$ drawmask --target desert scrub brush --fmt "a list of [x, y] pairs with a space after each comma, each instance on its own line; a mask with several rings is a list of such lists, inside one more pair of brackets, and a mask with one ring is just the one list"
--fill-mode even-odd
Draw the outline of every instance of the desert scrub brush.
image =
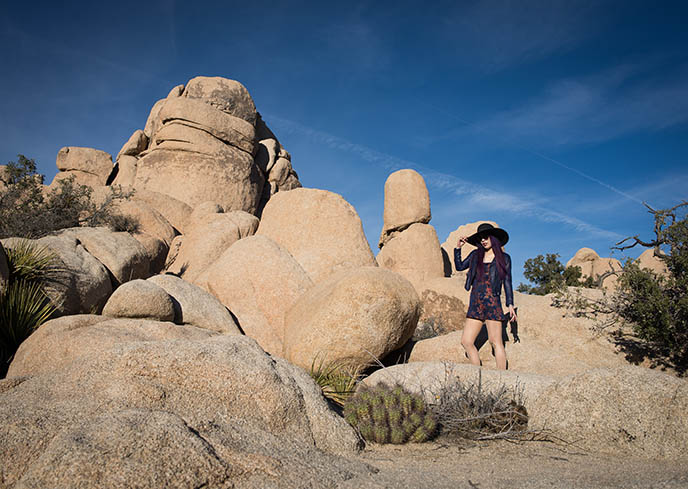
[[344, 417], [350, 424], [356, 428], [365, 440], [377, 443], [386, 443], [401, 444], [409, 442], [420, 443], [431, 439], [436, 432], [437, 424], [434, 414], [428, 409], [421, 395], [412, 394], [399, 385], [392, 386], [382, 383], [372, 387], [360, 385], [356, 393], [344, 406]]

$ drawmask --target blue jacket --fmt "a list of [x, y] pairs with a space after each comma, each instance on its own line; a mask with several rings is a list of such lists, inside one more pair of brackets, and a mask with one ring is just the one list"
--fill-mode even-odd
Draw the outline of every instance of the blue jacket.
[[[502, 285], [504, 286], [507, 306], [513, 305], [513, 294], [511, 270], [511, 257], [506, 253], [504, 253], [506, 268], [506, 276], [504, 282], [500, 277], [496, 266], [490, 268], [490, 284], [494, 293], [499, 297], [501, 293]], [[476, 272], [478, 255], [476, 250], [472, 251], [465, 260], [461, 260], [461, 248], [454, 248], [454, 260], [457, 271], [461, 271], [469, 269], [466, 280], [465, 287], [469, 291], [474, 281]]]

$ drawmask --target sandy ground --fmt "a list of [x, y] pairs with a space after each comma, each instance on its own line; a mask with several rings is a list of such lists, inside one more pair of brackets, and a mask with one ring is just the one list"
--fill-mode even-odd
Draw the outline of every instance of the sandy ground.
[[339, 487], [344, 488], [464, 488], [468, 489], [503, 488], [688, 488], [688, 464], [587, 453], [571, 447], [560, 446], [547, 442], [529, 442], [517, 444], [501, 441], [471, 443], [462, 447], [453, 443], [437, 441], [432, 443], [402, 446], [386, 445], [371, 445], [356, 458], [380, 471], [364, 480], [356, 477]]

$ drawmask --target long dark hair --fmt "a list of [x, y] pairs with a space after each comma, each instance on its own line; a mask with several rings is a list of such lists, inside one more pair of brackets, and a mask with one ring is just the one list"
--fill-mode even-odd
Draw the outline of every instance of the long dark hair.
[[[495, 255], [495, 260], [498, 273], [501, 279], [504, 280], [506, 276], [506, 262], [501, 247], [501, 243], [496, 237], [489, 235], [488, 237]], [[477, 272], [481, 277], [484, 272], [484, 266], [483, 259], [484, 261], [485, 250], [480, 242], [477, 248]]]

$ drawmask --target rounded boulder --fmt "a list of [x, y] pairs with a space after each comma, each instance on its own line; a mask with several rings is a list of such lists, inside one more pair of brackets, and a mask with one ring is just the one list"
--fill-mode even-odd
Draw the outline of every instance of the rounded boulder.
[[411, 283], [396, 273], [375, 267], [362, 267], [357, 269], [340, 271], [307, 291], [286, 314], [285, 321], [284, 355], [287, 360], [308, 370], [315, 362], [335, 362], [353, 365], [367, 365], [404, 345], [412, 335], [417, 323], [420, 309], [419, 298]]
[[133, 318], [148, 318], [163, 321], [173, 321], [175, 317], [175, 308], [172, 299], [164, 289], [152, 282], [136, 279], [125, 283], [115, 290], [108, 300], [103, 309], [103, 316]]

